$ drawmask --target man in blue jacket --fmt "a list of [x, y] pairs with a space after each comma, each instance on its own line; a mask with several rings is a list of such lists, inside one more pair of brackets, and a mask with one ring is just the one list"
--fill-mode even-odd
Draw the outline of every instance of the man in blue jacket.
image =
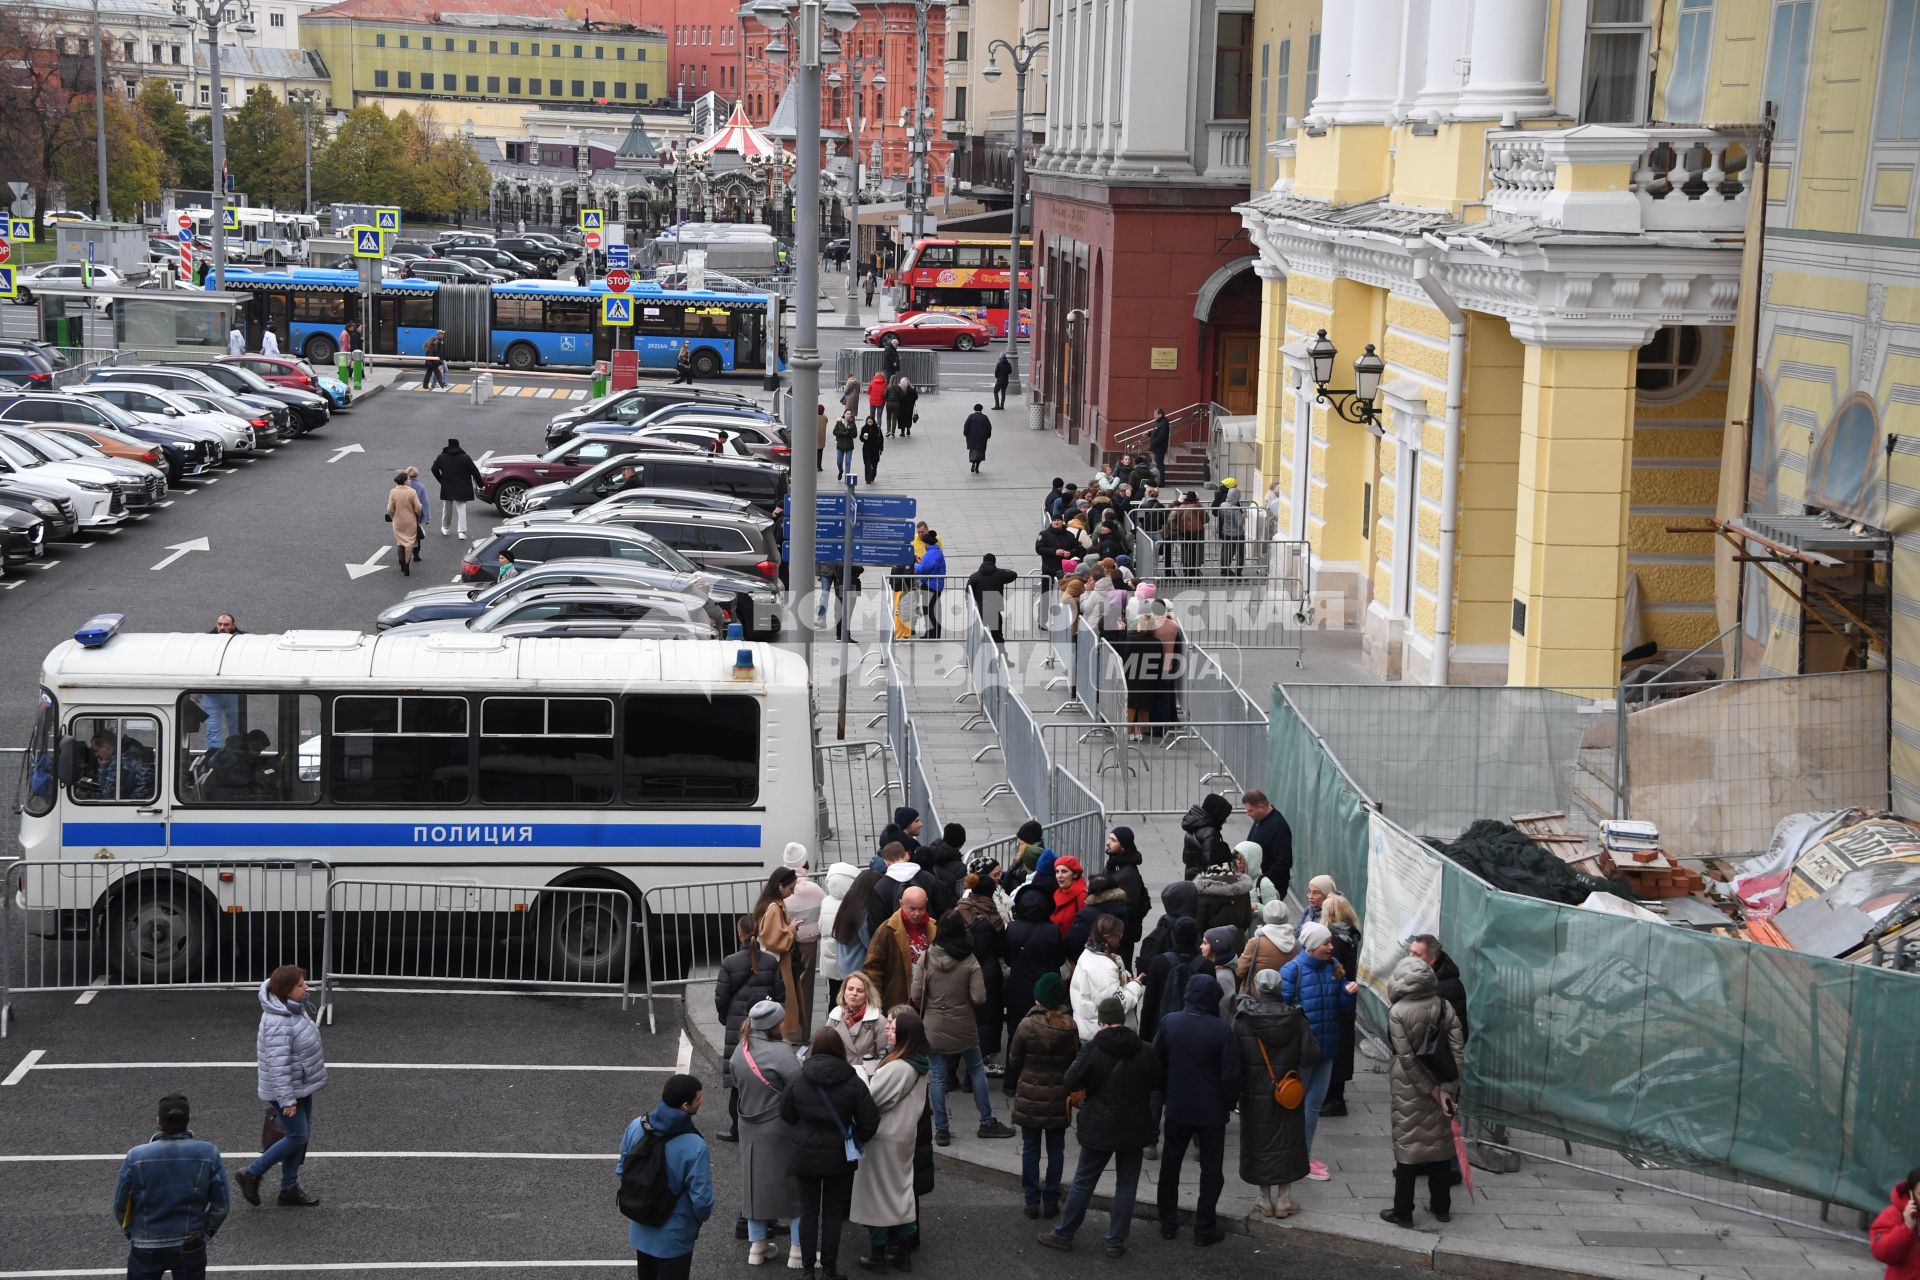
[[926, 638], [940, 638], [941, 631], [939, 611], [946, 570], [946, 560], [936, 532], [929, 529], [924, 535], [925, 552], [915, 564], [915, 572], [930, 598], [928, 608]]
[[195, 1138], [188, 1129], [190, 1110], [186, 1097], [174, 1093], [159, 1100], [156, 1132], [151, 1141], [133, 1148], [124, 1159], [115, 1190], [113, 1213], [130, 1240], [128, 1280], [156, 1280], [170, 1270], [176, 1280], [202, 1280], [207, 1268], [206, 1247], [228, 1215], [231, 1197], [220, 1154], [213, 1143]]
[[1177, 1235], [1179, 1179], [1188, 1143], [1197, 1144], [1199, 1165], [1198, 1197], [1193, 1216], [1193, 1241], [1200, 1246], [1215, 1244], [1222, 1238], [1216, 1220], [1216, 1205], [1222, 1190], [1226, 1127], [1240, 1090], [1241, 1065], [1232, 1026], [1220, 1016], [1220, 991], [1215, 977], [1196, 973], [1188, 979], [1182, 1010], [1162, 1017], [1153, 1044], [1161, 1066], [1165, 1101], [1164, 1138], [1157, 1191], [1161, 1237], [1172, 1240]]
[[692, 1075], [675, 1074], [666, 1082], [661, 1100], [647, 1113], [631, 1122], [624, 1133], [616, 1166], [616, 1180], [623, 1174], [626, 1157], [643, 1140], [649, 1128], [666, 1141], [665, 1162], [669, 1189], [677, 1197], [672, 1213], [660, 1226], [648, 1226], [628, 1220], [629, 1242], [636, 1251], [639, 1280], [686, 1280], [690, 1273], [692, 1252], [701, 1226], [711, 1215], [714, 1197], [708, 1145], [692, 1124], [702, 1102], [702, 1083]]

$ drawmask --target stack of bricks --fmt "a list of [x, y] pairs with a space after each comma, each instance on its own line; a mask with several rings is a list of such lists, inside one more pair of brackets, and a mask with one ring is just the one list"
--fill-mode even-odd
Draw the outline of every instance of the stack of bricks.
[[1679, 865], [1659, 849], [1634, 851], [1627, 860], [1616, 861], [1611, 854], [1603, 857], [1603, 874], [1622, 879], [1633, 893], [1643, 899], [1669, 899], [1703, 892], [1706, 884], [1704, 876], [1698, 871]]

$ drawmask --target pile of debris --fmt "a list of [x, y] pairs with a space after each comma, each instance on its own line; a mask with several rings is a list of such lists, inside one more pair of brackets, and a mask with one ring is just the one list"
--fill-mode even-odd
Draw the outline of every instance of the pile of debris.
[[1637, 898], [1656, 900], [1691, 896], [1706, 891], [1706, 879], [1701, 873], [1676, 862], [1660, 848], [1658, 828], [1653, 823], [1615, 820], [1602, 825], [1602, 849], [1598, 861], [1601, 873], [1609, 878], [1622, 880]]
[[1513, 825], [1491, 819], [1476, 820], [1454, 841], [1430, 840], [1434, 849], [1497, 889], [1569, 905], [1580, 905], [1593, 892], [1633, 896], [1624, 883], [1580, 872]]

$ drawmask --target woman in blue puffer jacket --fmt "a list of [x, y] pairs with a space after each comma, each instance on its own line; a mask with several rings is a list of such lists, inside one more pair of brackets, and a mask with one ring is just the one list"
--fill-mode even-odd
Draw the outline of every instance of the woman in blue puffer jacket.
[[256, 1044], [258, 1078], [257, 1097], [278, 1110], [284, 1135], [235, 1178], [249, 1204], [260, 1205], [259, 1180], [276, 1163], [283, 1165], [278, 1204], [294, 1206], [316, 1206], [320, 1199], [299, 1186], [299, 1172], [307, 1153], [311, 1131], [312, 1095], [325, 1085], [327, 1074], [320, 1034], [306, 1007], [306, 973], [296, 965], [284, 965], [275, 969], [258, 991], [261, 1015]]
[[[1317, 1042], [1324, 1046], [1338, 1046], [1342, 1017], [1353, 1009], [1358, 986], [1333, 958], [1333, 936], [1324, 925], [1309, 922], [1298, 930], [1300, 953], [1282, 969], [1282, 1002], [1302, 1007]], [[1307, 1147], [1310, 1153], [1320, 1108], [1330, 1085], [1334, 1055], [1329, 1052], [1302, 1074], [1307, 1089], [1304, 1103]], [[1330, 1175], [1323, 1162], [1309, 1158], [1309, 1180], [1327, 1181]]]

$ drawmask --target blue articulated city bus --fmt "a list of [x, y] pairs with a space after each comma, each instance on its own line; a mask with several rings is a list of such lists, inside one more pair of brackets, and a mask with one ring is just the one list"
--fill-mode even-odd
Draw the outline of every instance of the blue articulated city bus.
[[642, 368], [672, 369], [682, 344], [689, 344], [697, 375], [760, 374], [784, 367], [778, 340], [782, 300], [778, 295], [668, 291], [638, 281], [629, 292], [635, 324], [623, 329], [600, 324], [604, 282], [582, 286], [545, 281], [521, 281], [488, 285], [387, 278], [373, 298], [371, 319], [366, 318], [355, 271], [303, 268], [273, 272], [228, 268], [226, 290], [251, 297], [242, 319], [250, 349], [257, 349], [263, 331], [273, 328], [284, 350], [319, 364], [333, 361], [346, 323], [361, 319], [365, 349], [373, 355], [421, 355], [435, 331], [446, 333], [448, 359], [464, 363], [490, 363], [518, 370], [581, 367], [610, 358], [615, 348], [637, 350]]

